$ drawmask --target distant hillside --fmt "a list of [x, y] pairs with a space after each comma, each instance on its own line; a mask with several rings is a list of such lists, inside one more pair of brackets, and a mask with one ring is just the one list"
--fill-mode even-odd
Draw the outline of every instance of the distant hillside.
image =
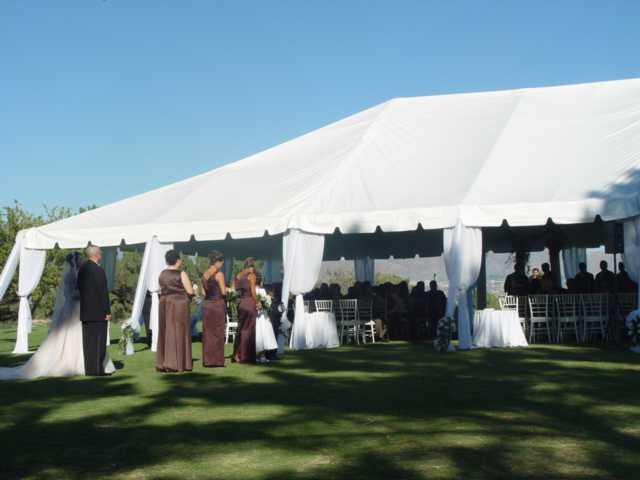
[[[447, 279], [443, 256], [430, 258], [419, 258], [403, 260], [390, 259], [384, 260], [376, 260], [375, 272], [383, 272], [394, 273], [403, 278], [409, 278], [412, 284], [421, 280], [427, 282], [431, 280], [436, 276], [436, 280], [445, 282]], [[498, 281], [513, 271], [513, 264], [509, 262], [509, 255], [489, 253], [486, 258], [487, 268], [487, 278]], [[609, 264], [609, 269], [613, 271], [613, 255], [606, 254], [602, 251], [589, 251], [587, 255], [588, 270], [595, 274], [599, 271], [599, 261], [606, 260]], [[323, 262], [320, 277], [328, 270], [342, 269], [353, 274], [354, 270], [353, 261], [335, 261], [331, 262]], [[540, 267], [542, 263], [548, 262], [548, 251], [531, 253], [529, 268]]]

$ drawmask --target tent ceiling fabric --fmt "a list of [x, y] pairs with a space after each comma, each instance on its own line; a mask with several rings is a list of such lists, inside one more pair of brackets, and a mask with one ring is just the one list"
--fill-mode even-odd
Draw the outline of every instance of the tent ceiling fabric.
[[[305, 232], [331, 234], [337, 229], [345, 236], [358, 233], [424, 231], [453, 227], [459, 217], [466, 226], [499, 227], [506, 221], [512, 227], [546, 225], [550, 217], [556, 225], [590, 223], [599, 215], [605, 221], [638, 215], [638, 186], [640, 178], [640, 78], [610, 82], [494, 92], [394, 99], [283, 144], [213, 171], [29, 231], [25, 240], [28, 248], [79, 248], [90, 242], [103, 246], [144, 243], [155, 234], [164, 243], [260, 238], [266, 232], [273, 237], [295, 227]], [[236, 195], [247, 185], [260, 185], [264, 202], [256, 202], [254, 197]], [[211, 200], [211, 192], [230, 201], [221, 209], [200, 209]]]

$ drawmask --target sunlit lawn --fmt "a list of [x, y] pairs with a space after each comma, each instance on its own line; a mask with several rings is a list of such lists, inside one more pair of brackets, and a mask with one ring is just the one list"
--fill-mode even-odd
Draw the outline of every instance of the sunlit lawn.
[[[224, 369], [204, 369], [201, 365], [201, 343], [194, 343], [195, 370], [187, 374], [157, 374], [154, 369], [154, 354], [143, 344], [136, 344], [136, 355], [121, 357], [114, 342], [118, 331], [115, 325], [110, 353], [119, 370], [112, 378], [53, 378], [1, 382], [0, 423], [0, 479], [118, 478], [145, 479], [209, 478], [216, 479], [493, 479], [575, 479], [640, 478], [640, 355], [598, 344], [539, 345], [515, 349], [485, 349], [444, 354], [435, 353], [431, 342], [372, 344], [327, 350], [287, 352], [283, 361], [253, 366], [230, 364]], [[22, 364], [29, 357], [11, 355], [16, 335], [15, 329], [0, 329], [0, 367]], [[28, 339], [33, 350], [43, 338], [47, 327], [37, 327]]]

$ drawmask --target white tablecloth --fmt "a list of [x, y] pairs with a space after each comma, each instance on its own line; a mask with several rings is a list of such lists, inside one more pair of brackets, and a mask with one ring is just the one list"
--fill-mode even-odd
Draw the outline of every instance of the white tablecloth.
[[295, 330], [296, 339], [301, 337], [301, 331], [304, 331], [305, 345], [291, 345], [291, 349], [306, 349], [329, 348], [335, 348], [340, 346], [335, 316], [333, 313], [325, 312], [317, 312], [310, 314], [306, 313], [303, 318], [294, 322], [292, 329], [292, 338]]
[[488, 310], [475, 311], [473, 322], [473, 337], [472, 341], [473, 345], [479, 348], [494, 347], [509, 347], [528, 346], [518, 315], [517, 311], [502, 310], [500, 311]]

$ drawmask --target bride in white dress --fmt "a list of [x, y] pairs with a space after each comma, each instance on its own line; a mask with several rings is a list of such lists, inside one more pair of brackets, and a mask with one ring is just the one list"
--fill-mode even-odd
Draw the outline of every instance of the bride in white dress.
[[[82, 339], [82, 324], [79, 319], [80, 306], [79, 295], [76, 287], [77, 271], [82, 264], [82, 256], [77, 252], [71, 252], [66, 258], [58, 290], [56, 305], [48, 333], [39, 348], [33, 355], [26, 364], [10, 368], [0, 368], [0, 380], [25, 379], [31, 379], [41, 377], [65, 377], [79, 375], [85, 375]], [[104, 363], [106, 373], [115, 373], [115, 367], [107, 352]]]
[[[264, 309], [259, 309], [256, 321], [256, 352], [262, 352], [260, 362], [266, 361], [264, 354], [265, 351], [278, 349], [278, 345], [272, 325], [267, 313]], [[262, 288], [256, 286], [256, 292], [258, 296], [267, 297], [266, 291]]]

